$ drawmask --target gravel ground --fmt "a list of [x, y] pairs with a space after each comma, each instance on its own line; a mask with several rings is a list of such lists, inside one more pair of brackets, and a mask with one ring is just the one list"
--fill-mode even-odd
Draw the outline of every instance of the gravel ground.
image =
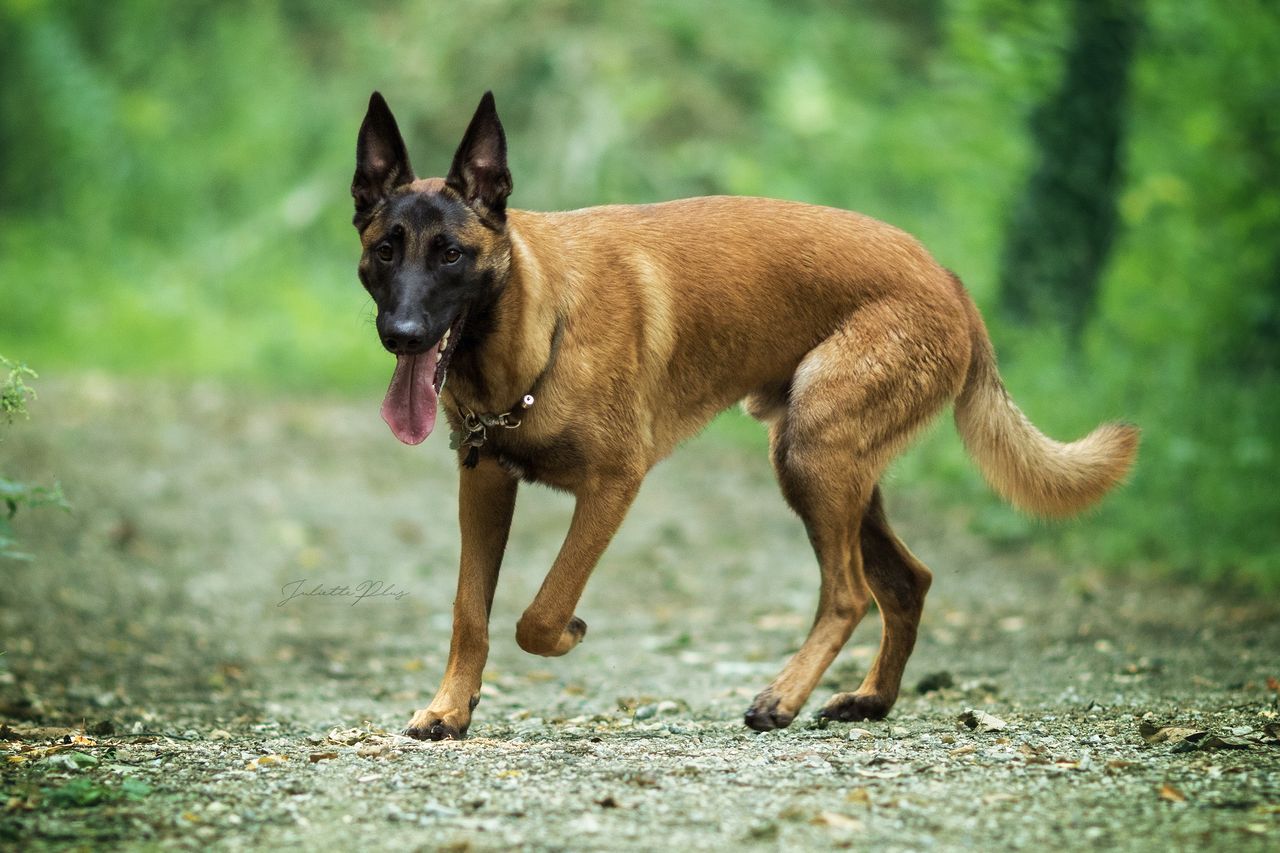
[[[804, 715], [789, 729], [757, 735], [741, 725], [741, 713], [804, 637], [816, 599], [817, 571], [799, 523], [784, 509], [764, 457], [702, 437], [654, 472], [578, 608], [591, 629], [585, 642], [564, 659], [526, 657], [514, 644], [514, 625], [559, 546], [572, 504], [567, 497], [525, 487], [495, 607], [490, 672], [468, 741], [421, 744], [394, 734], [434, 691], [446, 652], [457, 554], [454, 477], [443, 439], [414, 450], [397, 445], [377, 418], [377, 404], [281, 399], [219, 387], [184, 387], [89, 377], [42, 384], [33, 422], [12, 429], [0, 450], [5, 472], [63, 482], [75, 512], [19, 515], [16, 526], [34, 561], [5, 564], [0, 599], [0, 748], [5, 749], [0, 844], [12, 848], [70, 847], [380, 849], [794, 849], [873, 845], [881, 849], [1277, 849], [1280, 845], [1280, 606], [1166, 583], [1118, 580], [1032, 552], [998, 553], [965, 532], [962, 517], [928, 513], [924, 499], [889, 488], [889, 509], [901, 534], [937, 576], [902, 700], [886, 722], [822, 725]], [[809, 703], [856, 684], [875, 652], [879, 624], [870, 615]], [[320, 584], [353, 594], [287, 597]]]

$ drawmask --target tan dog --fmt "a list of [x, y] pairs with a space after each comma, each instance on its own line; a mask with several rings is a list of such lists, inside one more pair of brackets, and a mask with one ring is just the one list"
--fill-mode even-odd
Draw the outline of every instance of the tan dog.
[[719, 412], [739, 400], [769, 427], [772, 460], [783, 494], [804, 523], [822, 569], [817, 616], [805, 643], [746, 712], [746, 725], [761, 731], [789, 725], [874, 598], [884, 619], [880, 653], [858, 690], [832, 696], [820, 713], [836, 720], [883, 719], [895, 701], [932, 576], [892, 532], [876, 484], [887, 463], [950, 401], [962, 439], [995, 490], [1020, 509], [1047, 516], [1074, 513], [1095, 502], [1124, 476], [1136, 453], [1139, 432], [1130, 425], [1104, 425], [1076, 443], [1061, 444], [1042, 435], [1013, 404], [1001, 383], [985, 326], [964, 287], [907, 234], [873, 219], [841, 210], [754, 198], [716, 197], [555, 213], [510, 210], [505, 136], [490, 93], [482, 99], [445, 179], [415, 179], [394, 117], [375, 92], [359, 134], [353, 194], [363, 251], [358, 274], [377, 304], [379, 336], [398, 361], [382, 414], [401, 441], [419, 443], [431, 432], [442, 399], [460, 459], [459, 515], [462, 549], [451, 647], [442, 685], [429, 706], [414, 716], [406, 732], [420, 740], [463, 737], [478, 699], [488, 648], [488, 619], [520, 479], [570, 491], [578, 499], [567, 537], [538, 594], [518, 621], [516, 642], [534, 655], [564, 655], [583, 638], [587, 625], [573, 613], [589, 577], [650, 469]]

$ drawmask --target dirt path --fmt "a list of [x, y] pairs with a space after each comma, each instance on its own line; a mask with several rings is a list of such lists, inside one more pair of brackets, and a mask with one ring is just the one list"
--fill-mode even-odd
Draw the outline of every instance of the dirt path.
[[[443, 440], [415, 450], [397, 446], [377, 419], [375, 405], [281, 402], [212, 387], [186, 390], [97, 379], [44, 385], [35, 420], [0, 445], [5, 471], [62, 479], [76, 512], [19, 517], [19, 531], [36, 561], [0, 566], [0, 713], [6, 721], [0, 844], [17, 847], [107, 844], [165, 847], [360, 849], [700, 849], [874, 846], [885, 849], [1276, 849], [1280, 844], [1280, 754], [1275, 677], [1280, 677], [1280, 608], [1272, 601], [1228, 601], [1170, 584], [1122, 583], [1025, 553], [999, 555], [890, 487], [890, 510], [904, 537], [937, 574], [918, 650], [907, 672], [908, 692], [885, 723], [819, 726], [806, 715], [788, 730], [758, 735], [740, 725], [742, 711], [803, 637], [816, 597], [816, 569], [799, 523], [785, 511], [763, 458], [701, 438], [653, 474], [579, 608], [591, 629], [585, 644], [561, 660], [530, 658], [515, 648], [513, 627], [559, 545], [571, 505], [562, 495], [525, 488], [496, 604], [490, 672], [469, 741], [424, 745], [391, 735], [434, 690], [446, 648], [457, 552], [452, 466]], [[873, 614], [859, 630], [806, 710], [855, 683], [873, 655], [879, 627]], [[306, 589], [376, 582], [401, 595], [284, 597], [304, 578]], [[958, 719], [969, 708], [996, 716], [1004, 728], [972, 730]], [[1166, 725], [1190, 729], [1154, 745], [1141, 734]]]

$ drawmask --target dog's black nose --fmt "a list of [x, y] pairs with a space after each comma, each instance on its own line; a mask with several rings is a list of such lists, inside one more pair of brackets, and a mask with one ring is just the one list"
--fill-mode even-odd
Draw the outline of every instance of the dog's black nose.
[[406, 320], [402, 319], [389, 321], [382, 335], [382, 341], [386, 349], [395, 355], [405, 355], [421, 353], [427, 349], [426, 331], [425, 324], [419, 320]]

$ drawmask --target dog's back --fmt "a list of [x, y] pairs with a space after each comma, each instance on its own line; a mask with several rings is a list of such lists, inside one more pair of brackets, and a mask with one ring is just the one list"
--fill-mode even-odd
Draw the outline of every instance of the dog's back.
[[[567, 338], [583, 363], [608, 363], [611, 374], [624, 378], [639, 407], [667, 415], [656, 429], [660, 454], [703, 424], [710, 415], [751, 394], [755, 410], [785, 392], [803, 357], [842, 326], [850, 315], [870, 305], [907, 345], [913, 341], [931, 349], [931, 362], [957, 390], [968, 363], [970, 345], [962, 296], [956, 293], [949, 276], [911, 235], [869, 217], [837, 209], [766, 199], [719, 196], [645, 205], [604, 206], [559, 213], [508, 212], [515, 264], [522, 277], [556, 283], [556, 297], [575, 327]], [[595, 368], [583, 371], [583, 385], [600, 381]], [[556, 373], [573, 372], [572, 356]]]

